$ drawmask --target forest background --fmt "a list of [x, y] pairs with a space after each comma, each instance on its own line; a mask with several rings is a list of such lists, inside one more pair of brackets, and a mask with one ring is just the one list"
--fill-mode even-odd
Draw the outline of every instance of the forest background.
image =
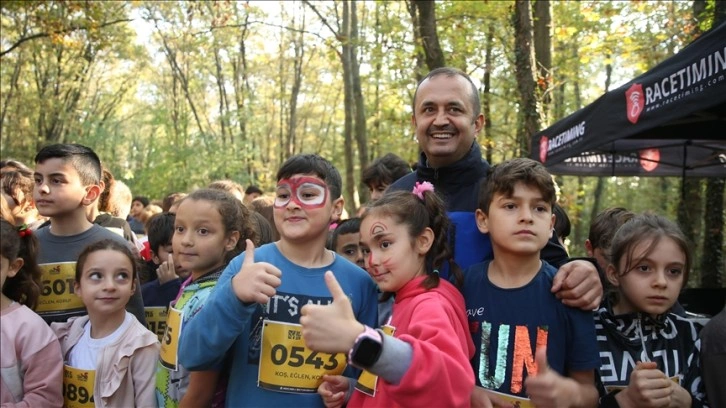
[[[367, 189], [359, 183], [361, 170], [374, 159], [392, 151], [413, 164], [419, 154], [410, 121], [412, 96], [417, 82], [430, 69], [448, 64], [468, 72], [480, 89], [487, 124], [477, 139], [491, 164], [529, 154], [529, 135], [564, 117], [672, 55], [726, 17], [726, 3], [709, 0], [679, 1], [292, 1], [279, 2], [208, 1], [3, 1], [0, 5], [0, 144], [2, 157], [31, 163], [37, 149], [49, 143], [72, 142], [91, 146], [117, 178], [126, 182], [135, 194], [159, 199], [171, 192], [192, 190], [217, 179], [232, 179], [245, 186], [254, 183], [271, 193], [277, 168], [291, 154], [314, 151], [332, 160], [344, 177], [344, 194], [350, 214], [367, 199]], [[677, 220], [694, 244], [696, 259], [689, 287], [724, 287], [724, 179], [558, 177], [560, 201], [573, 223], [569, 249], [572, 256], [582, 256], [591, 218], [605, 207], [622, 206], [637, 212], [651, 210]]]

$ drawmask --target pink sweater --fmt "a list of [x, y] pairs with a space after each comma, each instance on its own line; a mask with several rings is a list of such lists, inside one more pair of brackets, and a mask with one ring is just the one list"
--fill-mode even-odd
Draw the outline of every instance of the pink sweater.
[[63, 403], [62, 389], [63, 377], [63, 362], [60, 345], [55, 335], [45, 322], [37, 314], [27, 307], [16, 302], [0, 313], [0, 401], [2, 407], [62, 407]]
[[[115, 407], [129, 407], [144, 408], [157, 406], [155, 391], [155, 374], [160, 348], [158, 338], [134, 318], [132, 323], [120, 337], [110, 345], [104, 347], [98, 358], [95, 378], [94, 395], [96, 408]], [[67, 356], [73, 346], [77, 344], [84, 332], [84, 326], [89, 320], [88, 315], [69, 319], [67, 323], [53, 323], [52, 328], [57, 335], [60, 342], [63, 355]]]
[[474, 347], [468, 327], [463, 297], [459, 291], [447, 281], [442, 280], [438, 287], [428, 291], [420, 286], [423, 276], [407, 283], [396, 295], [391, 324], [395, 329], [394, 337], [409, 343], [413, 349], [412, 360], [408, 370], [397, 385], [390, 384], [379, 378], [375, 397], [370, 397], [356, 390], [351, 397], [347, 407], [401, 407], [405, 406], [448, 407], [468, 407], [474, 386], [474, 376], [469, 359], [474, 355]]

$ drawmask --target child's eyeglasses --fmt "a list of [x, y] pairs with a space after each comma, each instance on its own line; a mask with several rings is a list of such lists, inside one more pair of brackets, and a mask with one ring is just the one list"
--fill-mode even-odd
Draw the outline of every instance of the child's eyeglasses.
[[274, 208], [284, 208], [292, 201], [304, 208], [318, 208], [324, 206], [328, 195], [328, 189], [324, 182], [314, 177], [298, 177], [291, 179], [283, 179], [278, 182], [274, 204]]

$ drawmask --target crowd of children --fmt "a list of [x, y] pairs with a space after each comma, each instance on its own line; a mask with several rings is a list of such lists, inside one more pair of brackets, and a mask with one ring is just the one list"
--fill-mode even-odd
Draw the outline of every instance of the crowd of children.
[[[699, 339], [700, 325], [679, 315], [676, 305], [693, 263], [687, 239], [674, 223], [653, 213], [635, 214], [621, 208], [607, 209], [595, 218], [585, 246], [608, 289], [598, 309], [573, 307], [555, 292], [557, 268], [543, 259], [542, 250], [568, 235], [570, 227], [557, 203], [554, 181], [542, 164], [528, 159], [512, 159], [491, 167], [480, 182], [474, 219], [477, 233], [486, 239], [493, 256], [458, 267], [455, 248], [466, 248], [466, 243], [452, 241], [454, 228], [443, 196], [427, 181], [414, 183], [412, 190], [387, 191], [388, 186], [411, 170], [400, 158], [387, 154], [364, 173], [373, 198], [354, 218], [343, 219], [342, 179], [331, 162], [316, 154], [293, 155], [278, 169], [273, 199], [258, 196], [263, 192], [225, 180], [166, 200], [164, 211], [141, 223], [149, 253], [145, 261], [139, 254], [144, 245], [126, 234], [107, 203], [116, 183], [91, 148], [73, 144], [55, 144], [39, 150], [33, 171], [16, 161], [3, 163], [1, 190], [0, 296], [0, 401], [3, 406], [133, 407], [371, 406], [702, 407], [723, 397], [706, 386], [717, 383], [703, 372], [703, 352], [714, 350], [714, 343]], [[140, 195], [129, 204], [134, 221], [150, 202]], [[723, 327], [710, 326], [709, 332], [724, 333]]]

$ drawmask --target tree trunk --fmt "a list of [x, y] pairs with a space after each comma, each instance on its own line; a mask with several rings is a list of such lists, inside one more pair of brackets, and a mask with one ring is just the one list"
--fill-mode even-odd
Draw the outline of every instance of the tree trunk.
[[544, 123], [551, 123], [552, 89], [553, 78], [552, 59], [552, 6], [550, 0], [536, 0], [534, 4], [534, 41], [537, 71], [537, 81], [544, 119]]
[[352, 59], [350, 35], [351, 34], [350, 5], [346, 0], [343, 4], [342, 27], [342, 53], [341, 58], [343, 67], [344, 87], [344, 150], [345, 166], [344, 189], [346, 205], [347, 210], [351, 208], [355, 201], [355, 191], [353, 141], [354, 100], [353, 91], [352, 68]]
[[[355, 138], [358, 150], [359, 170], [359, 179], [362, 179], [362, 173], [368, 165], [368, 147], [366, 125], [365, 102], [362, 93], [359, 64], [357, 54], [357, 50], [359, 42], [358, 32], [357, 5], [357, 0], [350, 1], [350, 41], [351, 79], [355, 109]], [[368, 201], [368, 189], [361, 185], [359, 189], [359, 195], [360, 203], [364, 203]], [[355, 214], [357, 204], [351, 200], [348, 207], [351, 214]]]
[[708, 179], [706, 193], [706, 204], [704, 222], [705, 225], [703, 251], [701, 259], [701, 287], [708, 288], [713, 288], [722, 287], [724, 283], [724, 257], [723, 252], [724, 230], [724, 195], [726, 179], [713, 177]]
[[420, 82], [426, 73], [424, 71], [425, 59], [423, 51], [423, 46], [421, 38], [422, 37], [421, 32], [420, 19], [418, 9], [415, 0], [409, 0], [407, 3], [407, 7], [412, 20], [413, 42], [415, 46], [415, 76], [416, 82]]
[[418, 20], [421, 38], [425, 56], [426, 64], [429, 70], [445, 66], [445, 58], [438, 39], [435, 12], [435, 2], [432, 0], [413, 0], [414, 5], [418, 10]]
[[[382, 73], [382, 60], [383, 56], [382, 45], [382, 32], [380, 16], [380, 8], [384, 7], [384, 3], [376, 2], [375, 7], [375, 45], [374, 49], [375, 61], [373, 74], [375, 83], [374, 98], [374, 105], [373, 107], [375, 114], [373, 126], [373, 140], [371, 140], [372, 149], [369, 153], [368, 158], [372, 160], [382, 155], [380, 142], [382, 117], [381, 108], [381, 99], [380, 92]], [[361, 204], [366, 201], [361, 200]]]
[[[706, 199], [704, 223], [705, 227], [704, 236], [703, 252], [701, 260], [701, 287], [722, 287], [725, 280], [726, 267], [724, 263], [724, 197], [726, 178], [708, 178], [706, 190]], [[714, 12], [713, 28], [726, 21], [726, 2], [717, 1]]]
[[293, 84], [290, 96], [289, 109], [288, 131], [287, 132], [286, 149], [289, 156], [295, 154], [295, 145], [297, 125], [297, 103], [302, 81], [302, 71], [304, 52], [303, 33], [305, 29], [305, 14], [303, 9], [301, 24], [293, 42], [294, 53], [293, 68]]
[[9, 90], [3, 97], [3, 101], [2, 108], [0, 112], [0, 140], [5, 132], [3, 132], [4, 126], [4, 120], [6, 116], [9, 104], [14, 94], [18, 89], [18, 80], [20, 75], [21, 69], [23, 62], [23, 57], [24, 53], [19, 52], [16, 58], [16, 62], [13, 68], [13, 72], [9, 86]]
[[[572, 220], [574, 220], [574, 230], [572, 242], [574, 242], [578, 245], [584, 243], [585, 239], [586, 239], [589, 223], [584, 222], [584, 217], [583, 210], [585, 203], [585, 198], [586, 196], [584, 178], [583, 176], [577, 176], [577, 185], [575, 199], [576, 204], [574, 214], [572, 214]], [[592, 219], [593, 215], [591, 214], [590, 218]]]
[[491, 116], [491, 73], [493, 69], [492, 59], [492, 55], [494, 31], [494, 24], [490, 23], [487, 30], [485, 50], [485, 65], [483, 81], [482, 80], [483, 87], [482, 108], [485, 119], [484, 128], [484, 132], [486, 152], [485, 151], [486, 160], [490, 163], [492, 163], [493, 157], [493, 136], [491, 132], [493, 118]]
[[540, 129], [540, 109], [537, 102], [536, 93], [536, 86], [534, 66], [533, 28], [529, 0], [516, 0], [514, 10], [515, 50], [515, 69], [520, 102], [519, 123], [517, 133], [518, 157], [529, 157], [529, 137]]

